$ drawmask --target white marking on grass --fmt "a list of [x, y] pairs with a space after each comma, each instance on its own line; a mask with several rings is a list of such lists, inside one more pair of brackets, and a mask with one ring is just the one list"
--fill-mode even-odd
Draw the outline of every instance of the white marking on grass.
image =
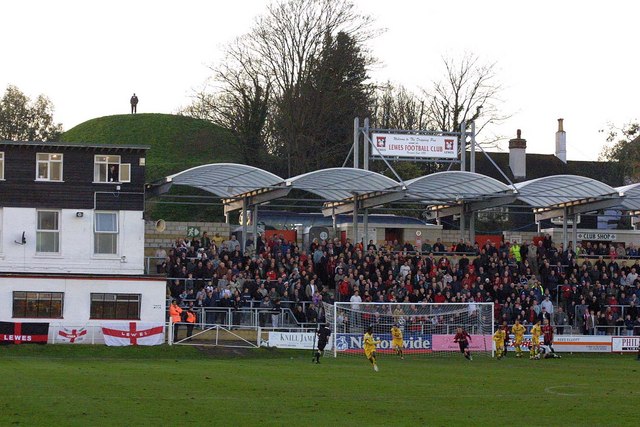
[[576, 384], [572, 385], [562, 385], [547, 387], [543, 390], [547, 393], [562, 396], [579, 396], [584, 394], [580, 392], [572, 392], [574, 393], [557, 391], [555, 390], [560, 389], [568, 389], [573, 388], [586, 387], [586, 385], [580, 384]]

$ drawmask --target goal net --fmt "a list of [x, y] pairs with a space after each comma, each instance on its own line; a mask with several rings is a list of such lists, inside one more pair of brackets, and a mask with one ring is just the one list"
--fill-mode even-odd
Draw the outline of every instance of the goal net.
[[325, 303], [326, 318], [332, 331], [333, 349], [334, 356], [355, 355], [363, 355], [363, 336], [368, 327], [372, 327], [374, 338], [380, 341], [376, 348], [377, 356], [396, 355], [392, 343], [391, 329], [395, 324], [402, 331], [404, 355], [445, 355], [459, 352], [459, 345], [453, 341], [458, 327], [462, 327], [471, 337], [469, 346], [473, 354], [492, 356], [493, 352], [494, 315], [492, 303], [446, 303], [442, 304], [426, 303], [359, 303], [337, 302], [333, 305]]

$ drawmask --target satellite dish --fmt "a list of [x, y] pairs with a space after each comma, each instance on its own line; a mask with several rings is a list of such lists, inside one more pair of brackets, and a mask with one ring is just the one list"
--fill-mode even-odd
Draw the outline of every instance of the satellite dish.
[[161, 219], [159, 219], [155, 224], [155, 228], [157, 232], [161, 232], [165, 231], [166, 227], [166, 223], [165, 220]]

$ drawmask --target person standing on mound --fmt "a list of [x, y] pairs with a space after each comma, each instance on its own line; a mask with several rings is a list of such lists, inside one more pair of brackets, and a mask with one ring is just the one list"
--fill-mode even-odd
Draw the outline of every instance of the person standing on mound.
[[130, 99], [131, 110], [131, 114], [136, 114], [137, 112], [138, 97], [137, 97], [135, 93], [134, 93], [132, 97]]
[[376, 345], [380, 343], [380, 340], [375, 340], [373, 336], [373, 329], [370, 325], [365, 332], [364, 337], [364, 350], [366, 358], [368, 359], [373, 366], [374, 371], [379, 371], [376, 361]]

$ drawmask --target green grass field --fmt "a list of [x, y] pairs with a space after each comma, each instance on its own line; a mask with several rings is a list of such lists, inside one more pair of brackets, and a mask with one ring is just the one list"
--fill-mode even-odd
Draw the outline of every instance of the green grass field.
[[226, 351], [202, 351], [193, 347], [113, 348], [98, 346], [23, 346], [0, 347], [0, 425], [236, 425], [437, 425], [544, 425], [638, 425], [638, 371], [640, 364], [633, 355], [567, 355], [561, 359], [533, 361], [511, 357], [499, 361], [477, 355], [471, 363], [459, 355], [436, 358], [409, 356], [403, 362], [391, 356], [379, 358], [380, 372], [375, 373], [363, 357], [324, 358], [321, 365], [312, 365], [310, 353], [260, 349], [238, 353]]

